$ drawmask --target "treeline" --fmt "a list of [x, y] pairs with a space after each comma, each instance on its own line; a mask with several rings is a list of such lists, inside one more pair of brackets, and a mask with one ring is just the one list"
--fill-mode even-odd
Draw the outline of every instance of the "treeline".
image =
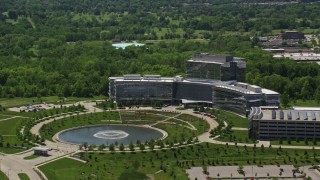
[[[200, 1], [196, 3], [192, 1], [174, 1], [164, 0], [148, 1], [136, 0], [132, 1], [122, 0], [112, 0], [108, 1], [96, 0], [75, 2], [70, 0], [44, 1], [3, 0], [0, 9], [0, 36], [4, 36], [10, 34], [22, 34], [33, 37], [37, 40], [42, 37], [49, 37], [58, 39], [64, 42], [72, 42], [88, 40], [147, 40], [185, 38], [202, 38], [209, 39], [213, 36], [212, 32], [226, 32], [230, 31], [243, 32], [249, 32], [253, 34], [269, 34], [275, 29], [295, 29], [302, 30], [306, 28], [311, 28], [316, 29], [320, 28], [320, 15], [318, 11], [320, 7], [320, 3], [296, 3], [276, 6], [262, 5], [251, 5], [241, 4], [245, 1], [224, 4], [223, 1]], [[166, 29], [168, 32], [163, 33]]]
[[[56, 39], [50, 38], [43, 38], [39, 41], [35, 41], [31, 38], [24, 38], [24, 36], [12, 36], [12, 38], [0, 38], [1, 49], [0, 54], [0, 97], [38, 97], [56, 95], [63, 97], [73, 96], [82, 97], [89, 97], [95, 95], [108, 95], [108, 78], [111, 76], [121, 76], [124, 74], [132, 74], [136, 73], [147, 74], [159, 74], [163, 76], [185, 75], [185, 63], [191, 56], [194, 52], [228, 52], [234, 50], [241, 51], [252, 47], [252, 45], [249, 37], [233, 36], [224, 37], [220, 36], [210, 41], [204, 41], [200, 42], [183, 40], [170, 42], [162, 42], [138, 48], [132, 47], [126, 48], [125, 50], [113, 48], [109, 42], [89, 42], [63, 43]], [[36, 46], [37, 50], [30, 48]]]
[[[187, 51], [195, 48], [195, 50], [205, 46], [200, 43], [186, 43], [182, 41], [174, 44], [161, 43], [150, 47], [134, 48], [135, 47], [117, 50], [108, 43], [91, 44], [89, 42], [69, 44], [65, 44], [55, 47], [50, 46], [46, 48], [39, 49], [36, 53], [29, 57], [21, 56], [25, 50], [17, 51], [13, 51], [11, 55], [4, 56], [0, 56], [0, 97], [31, 97], [55, 95], [67, 97], [69, 96], [88, 97], [95, 95], [107, 95], [108, 91], [108, 78], [111, 76], [117, 76], [129, 73], [139, 73], [148, 74], [153, 73], [160, 74], [164, 76], [173, 76], [179, 74], [184, 74], [185, 64], [185, 60], [191, 56], [192, 52]], [[15, 46], [19, 46], [17, 41]]]
[[271, 55], [262, 56], [258, 52], [256, 58], [251, 55], [250, 59], [247, 64], [247, 81], [254, 84], [274, 90], [280, 92], [284, 96], [288, 96], [292, 100], [296, 100], [300, 99], [305, 100], [309, 100], [313, 99], [320, 103], [320, 68], [318, 64], [314, 63], [297, 63], [291, 60], [284, 58], [272, 58]]
[[[51, 38], [44, 38], [40, 41], [34, 41], [31, 39], [29, 43], [25, 43], [27, 47], [38, 46], [37, 51], [31, 50], [33, 56], [22, 56], [31, 51], [26, 48], [22, 48], [24, 41], [20, 42], [19, 38], [2, 43], [8, 45], [1, 48], [0, 65], [0, 97], [37, 97], [55, 95], [67, 97], [69, 96], [88, 97], [95, 95], [108, 95], [108, 78], [111, 76], [120, 76], [124, 74], [132, 74], [136, 73], [147, 74], [159, 74], [163, 76], [185, 75], [185, 62], [190, 58], [193, 53], [205, 52], [218, 53], [229, 53], [247, 59], [247, 82], [254, 84], [280, 92], [282, 94], [287, 94], [292, 99], [320, 99], [320, 69], [318, 65], [313, 63], [297, 63], [288, 59], [275, 59], [268, 53], [253, 47], [257, 45], [257, 41], [251, 40], [249, 36], [217, 36], [213, 40], [200, 42], [183, 40], [170, 42], [163, 42], [138, 48], [130, 47], [124, 50], [121, 49], [117, 50], [111, 46], [109, 42], [89, 42], [63, 43]], [[21, 50], [10, 51], [10, 49], [19, 49], [20, 46]]]
[[[185, 62], [194, 53], [206, 52], [213, 53], [228, 53], [247, 58], [248, 66], [247, 78], [248, 82], [272, 89], [296, 99], [311, 99], [319, 97], [319, 66], [312, 64], [298, 64], [286, 59], [273, 59], [270, 54], [253, 48], [258, 45], [257, 36], [261, 33], [270, 33], [273, 29], [316, 28], [320, 27], [319, 3], [310, 4], [306, 3], [290, 4], [278, 6], [252, 5], [229, 3], [222, 1], [177, 1], [161, 0], [149, 1], [135, 0], [131, 1], [123, 0], [112, 0], [108, 1], [96, 0], [87, 0], [75, 2], [70, 0], [44, 1], [2, 0], [0, 8], [0, 97], [37, 97], [54, 95], [65, 96], [89, 97], [95, 95], [108, 95], [108, 77], [113, 76], [120, 76], [127, 73], [156, 74], [166, 76], [185, 75]], [[176, 39], [176, 40], [151, 43], [139, 48], [115, 49], [106, 40], [119, 40]], [[228, 31], [249, 32], [244, 35], [233, 35]], [[202, 41], [178, 39], [191, 39], [202, 37]]]

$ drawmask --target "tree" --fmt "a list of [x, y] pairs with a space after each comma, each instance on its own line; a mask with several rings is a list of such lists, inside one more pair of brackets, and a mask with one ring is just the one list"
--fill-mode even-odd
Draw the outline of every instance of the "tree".
[[130, 151], [134, 151], [135, 149], [135, 147], [133, 143], [131, 142], [129, 145], [129, 147]]
[[101, 151], [105, 149], [105, 145], [103, 144], [101, 144], [98, 148], [99, 151]]
[[115, 149], [115, 147], [112, 143], [109, 147], [109, 151], [113, 152]]
[[149, 149], [152, 151], [153, 151], [155, 146], [153, 141], [150, 141], [148, 145], [149, 145]]
[[140, 144], [139, 147], [139, 148], [142, 152], [145, 148], [144, 144]]
[[119, 147], [120, 152], [121, 151], [124, 151], [125, 148], [123, 144], [121, 143]]
[[10, 19], [17, 20], [18, 16], [16, 12], [17, 11], [11, 10], [8, 11], [8, 16]]
[[283, 106], [286, 107], [288, 106], [290, 100], [288, 94], [284, 93], [286, 94], [282, 94], [280, 99]]

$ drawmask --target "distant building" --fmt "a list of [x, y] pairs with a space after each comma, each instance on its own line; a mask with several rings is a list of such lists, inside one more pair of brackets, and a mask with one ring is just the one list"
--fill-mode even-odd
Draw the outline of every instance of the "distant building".
[[293, 140], [300, 139], [320, 139], [320, 111], [309, 111], [295, 110], [262, 110], [258, 107], [252, 107], [249, 117], [249, 136], [252, 138], [262, 140], [278, 140], [280, 139], [285, 140], [289, 139]]
[[217, 80], [226, 81], [235, 80], [241, 82], [245, 82], [246, 70], [246, 64], [243, 58], [234, 57], [230, 55], [220, 54], [212, 54], [202, 53], [200, 54], [194, 54], [191, 59], [187, 61], [187, 68], [186, 70], [187, 78], [193, 78], [204, 79]]
[[293, 39], [299, 40], [301, 39], [305, 39], [305, 37], [304, 33], [296, 31], [287, 31], [281, 34], [282, 39], [286, 40]]

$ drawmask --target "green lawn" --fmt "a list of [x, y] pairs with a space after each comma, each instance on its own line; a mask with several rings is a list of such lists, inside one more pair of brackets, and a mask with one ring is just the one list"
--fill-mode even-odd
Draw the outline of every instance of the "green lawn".
[[[24, 118], [15, 118], [7, 120], [1, 121], [0, 122], [0, 136], [1, 134], [0, 141], [0, 152], [6, 153], [9, 154], [20, 152], [26, 150], [24, 149], [16, 149], [12, 147], [14, 146], [24, 146], [29, 147], [31, 146], [26, 143], [23, 143], [16, 135], [17, 132], [16, 132], [20, 125], [20, 123], [27, 119]], [[5, 117], [8, 118], [10, 118], [10, 116]]]
[[0, 121], [4, 119], [6, 119], [11, 117], [13, 116], [9, 115], [0, 114]]
[[0, 147], [0, 152], [8, 154], [11, 154], [21, 152], [27, 150], [25, 149], [17, 149], [12, 147], [15, 146], [22, 146], [30, 148], [33, 145], [31, 144], [25, 143], [20, 140], [17, 136], [3, 136], [3, 141], [1, 142], [3, 145], [3, 147]]
[[179, 114], [175, 112], [164, 111], [160, 111], [148, 110], [142, 110], [144, 111], [140, 111], [143, 112], [150, 113], [158, 115], [168, 116], [171, 117]]
[[23, 173], [19, 173], [18, 175], [20, 179], [21, 180], [30, 180], [30, 178], [26, 175], [28, 174]]
[[242, 117], [234, 113], [226, 111], [220, 110], [219, 113], [214, 113], [215, 116], [219, 119], [225, 121], [229, 124], [232, 124], [232, 127], [235, 127], [248, 128], [249, 125], [247, 124], [249, 123], [247, 118]]
[[9, 180], [7, 176], [1, 171], [0, 172], [0, 180]]
[[[40, 132], [41, 136], [46, 139], [51, 140], [54, 134], [55, 134], [62, 130], [74, 127], [78, 127], [88, 125], [96, 125], [109, 124], [122, 123], [118, 120], [120, 119], [118, 111], [107, 111], [105, 112], [97, 113], [75, 116], [69, 117], [62, 120], [58, 120], [47, 124], [41, 128]], [[154, 127], [162, 129], [168, 132], [169, 136], [164, 140], [166, 141], [176, 143], [181, 141], [185, 141], [189, 139], [205, 132], [210, 126], [203, 120], [199, 118], [189, 115], [179, 115], [179, 118], [189, 122], [198, 130], [193, 130], [189, 129], [184, 126], [179, 126], [178, 124], [188, 124], [175, 120], [174, 121], [180, 123], [176, 124], [172, 124], [169, 120], [168, 123], [161, 123], [154, 126]], [[173, 116], [178, 115], [177, 113], [156, 111], [121, 111], [121, 118], [124, 124], [151, 124], [164, 119], [169, 118], [163, 116]]]
[[26, 160], [31, 160], [39, 157], [39, 155], [31, 155], [23, 158]]
[[[27, 119], [19, 118], [14, 118], [12, 119], [7, 120], [3, 121], [0, 121], [0, 135], [16, 135], [16, 130], [19, 126], [22, 121]], [[8, 116], [7, 118], [9, 118]]]
[[197, 130], [192, 130], [183, 126], [178, 125], [183, 123], [176, 120], [168, 120], [167, 123], [161, 123], [154, 126], [155, 127], [161, 129], [162, 129], [168, 133], [168, 137], [163, 141], [177, 143], [181, 141], [186, 141], [191, 138], [195, 137], [205, 132], [206, 132], [209, 127], [209, 125], [204, 121], [198, 118], [194, 117], [194, 118], [198, 120], [194, 120], [191, 124], [195, 126]]
[[81, 178], [82, 170], [86, 169], [86, 164], [83, 163], [69, 158], [63, 158], [58, 160], [57, 160], [48, 164], [39, 167], [39, 168], [46, 176], [49, 179], [55, 180], [60, 179], [60, 180], [64, 179], [66, 180], [77, 179]]
[[121, 111], [121, 118], [124, 124], [151, 124], [156, 122], [162, 120], [166, 119], [168, 117], [166, 117], [156, 114], [156, 112], [138, 111]]
[[[318, 152], [311, 150], [277, 149], [256, 147], [257, 148], [244, 147], [240, 147], [202, 143], [187, 147], [176, 149], [172, 149], [150, 152], [118, 153], [78, 153], [88, 162], [85, 164], [77, 161], [64, 158], [42, 166], [40, 168], [49, 179], [76, 179], [108, 179], [117, 179], [131, 172], [140, 172], [140, 176], [147, 174], [153, 176], [155, 180], [166, 179], [188, 179], [185, 170], [193, 166], [200, 166], [222, 165], [226, 166], [235, 165], [259, 165], [257, 164], [265, 165], [269, 164], [273, 165], [278, 164], [291, 164], [298, 166], [309, 164], [319, 164], [319, 159], [314, 157]], [[164, 170], [158, 174], [159, 170]]]
[[106, 98], [102, 96], [97, 96], [93, 98], [84, 98], [70, 97], [63, 99], [62, 99], [57, 96], [51, 96], [47, 97], [43, 97], [39, 98], [35, 97], [31, 98], [0, 98], [0, 105], [4, 107], [12, 107], [24, 105], [35, 104], [43, 102], [50, 103], [58, 104], [61, 103], [73, 103], [84, 100], [93, 100], [102, 99]]
[[54, 121], [45, 125], [40, 129], [40, 136], [46, 139], [51, 140], [54, 135], [55, 134], [62, 130], [70, 128], [83, 126], [88, 125], [95, 125], [112, 124], [121, 123], [120, 120], [119, 113], [116, 111], [106, 111], [106, 112], [87, 114], [83, 115], [79, 115], [68, 117], [62, 120], [60, 120]]
[[231, 130], [231, 133], [229, 134], [225, 134], [217, 138], [217, 140], [228, 142], [232, 142], [245, 143], [252, 143], [253, 145], [254, 141], [251, 140], [248, 135], [248, 131], [247, 130], [243, 131], [237, 130]]

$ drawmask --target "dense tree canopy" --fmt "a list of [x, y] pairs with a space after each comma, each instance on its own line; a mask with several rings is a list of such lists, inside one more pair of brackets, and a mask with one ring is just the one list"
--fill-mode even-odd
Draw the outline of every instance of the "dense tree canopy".
[[[185, 62], [194, 52], [230, 53], [247, 59], [247, 81], [265, 87], [287, 94], [290, 99], [310, 99], [317, 98], [320, 102], [319, 69], [318, 65], [312, 64], [298, 64], [286, 59], [273, 59], [270, 54], [257, 49], [257, 36], [270, 33], [275, 30], [312, 28], [316, 33], [320, 26], [319, 4], [308, 1], [293, 2], [288, 0], [283, 4], [269, 4], [276, 1], [255, 0], [250, 2], [239, 0], [228, 1], [216, 0], [187, 1], [183, 0], [157, 0], [153, 1], [129, 0], [83, 0], [75, 2], [70, 0], [42, 1], [35, 0], [2, 0], [0, 8], [0, 97], [25, 97], [54, 95], [65, 96], [78, 96], [107, 95], [108, 89], [108, 77], [130, 73], [139, 73], [143, 74], [156, 73], [164, 76], [185, 75]], [[124, 50], [113, 48], [109, 40], [139, 40], [145, 42], [146, 46], [138, 48], [130, 47]]]

